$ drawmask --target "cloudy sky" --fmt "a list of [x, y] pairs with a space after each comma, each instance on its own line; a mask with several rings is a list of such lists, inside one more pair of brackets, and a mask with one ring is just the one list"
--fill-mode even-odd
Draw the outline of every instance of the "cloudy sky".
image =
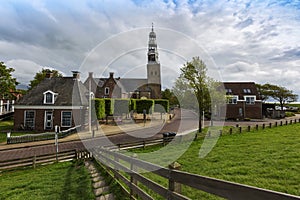
[[28, 84], [35, 74], [43, 68], [51, 68], [59, 70], [66, 75], [70, 75], [72, 70], [80, 70], [84, 79], [89, 71], [93, 71], [96, 76], [107, 76], [108, 71], [114, 71], [117, 76], [142, 78], [146, 76], [145, 71], [148, 36], [153, 21], [156, 31], [163, 76], [163, 88], [170, 88], [178, 75], [180, 67], [194, 56], [200, 56], [207, 64], [214, 78], [224, 81], [254, 81], [261, 84], [266, 83], [277, 84], [288, 88], [300, 95], [300, 0], [267, 0], [263, 1], [237, 0], [191, 0], [187, 1], [165, 0], [74, 0], [2, 0], [0, 8], [0, 58], [7, 66], [15, 68], [14, 76], [23, 84]]

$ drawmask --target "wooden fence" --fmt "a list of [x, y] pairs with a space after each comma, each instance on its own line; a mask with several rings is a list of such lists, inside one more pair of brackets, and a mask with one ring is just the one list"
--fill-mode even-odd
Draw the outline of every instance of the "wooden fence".
[[8, 170], [16, 168], [24, 167], [28, 167], [32, 166], [34, 168], [38, 165], [50, 164], [56, 162], [61, 162], [68, 161], [76, 159], [83, 159], [92, 158], [92, 154], [89, 152], [85, 150], [68, 150], [66, 151], [59, 152], [56, 154], [57, 153], [52, 153], [40, 155], [36, 155], [27, 157], [8, 160], [0, 161], [0, 171], [4, 170]]
[[[300, 119], [292, 119], [288, 120], [284, 120], [272, 122], [259, 124], [256, 124], [252, 126], [248, 125], [249, 126], [241, 126], [237, 123], [235, 127], [231, 127], [228, 129], [219, 130], [219, 134], [221, 135], [226, 134], [230, 134], [243, 133], [253, 131], [263, 130], [269, 128], [273, 128], [277, 127], [290, 125], [298, 123], [300, 123]], [[208, 132], [208, 135], [212, 134], [210, 133], [212, 132]]]
[[[264, 189], [249, 186], [202, 176], [181, 171], [178, 170], [178, 166], [175, 164], [170, 165], [169, 169], [147, 162], [115, 152], [103, 148], [99, 148], [93, 152], [93, 154], [99, 162], [109, 173], [113, 177], [117, 180], [126, 184], [128, 188], [123, 187], [124, 191], [133, 199], [141, 198], [142, 199], [150, 200], [155, 199], [139, 186], [142, 185], [151, 190], [165, 199], [186, 200], [189, 198], [181, 194], [181, 186], [184, 185], [228, 199], [237, 200], [243, 199], [244, 200], [263, 200], [267, 199], [278, 200], [300, 200], [300, 197], [287, 194]], [[151, 172], [166, 179], [168, 183], [168, 187], [165, 187], [144, 176], [138, 172], [142, 170]]]
[[[7, 137], [7, 144], [11, 144], [22, 143], [38, 141], [49, 140], [55, 139], [55, 132], [51, 132], [49, 133], [32, 134], [28, 134], [20, 136], [13, 136]], [[67, 130], [62, 131], [58, 133], [58, 138], [63, 138], [77, 132], [77, 128], [78, 130], [81, 126], [80, 125], [71, 128]]]

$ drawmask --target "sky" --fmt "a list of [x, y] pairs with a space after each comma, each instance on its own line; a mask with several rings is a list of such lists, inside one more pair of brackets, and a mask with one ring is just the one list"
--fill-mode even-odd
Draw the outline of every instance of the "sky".
[[161, 64], [163, 88], [171, 88], [175, 80], [179, 75], [181, 67], [194, 56], [198, 56], [205, 61], [212, 77], [221, 81], [253, 81], [260, 84], [269, 83], [286, 87], [300, 96], [300, 0], [282, 0], [198, 0], [103, 0], [1, 0], [0, 13], [0, 58], [7, 66], [15, 69], [13, 76], [22, 84], [28, 84], [35, 74], [43, 68], [56, 69], [69, 77], [73, 69], [81, 72], [81, 78], [83, 82], [90, 71], [97, 77], [106, 77], [110, 71], [115, 72], [115, 76], [125, 77], [146, 78], [146, 73], [148, 35], [151, 29], [152, 22], [156, 33], [159, 52], [159, 59]]

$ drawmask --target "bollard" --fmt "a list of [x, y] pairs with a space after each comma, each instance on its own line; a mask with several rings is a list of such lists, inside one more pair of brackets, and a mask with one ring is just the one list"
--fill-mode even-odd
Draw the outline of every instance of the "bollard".
[[231, 127], [229, 131], [230, 135], [232, 134], [232, 129]]
[[272, 128], [272, 123], [269, 123], [269, 128]]
[[259, 127], [258, 123], [257, 125], [256, 123], [256, 131], [258, 131]]
[[279, 126], [278, 125], [277, 120], [275, 123], [275, 127]]
[[265, 129], [265, 124], [263, 123], [262, 125], [262, 129]]
[[239, 133], [242, 133], [242, 127], [239, 127]]
[[251, 126], [248, 126], [247, 131], [250, 132], [251, 128]]

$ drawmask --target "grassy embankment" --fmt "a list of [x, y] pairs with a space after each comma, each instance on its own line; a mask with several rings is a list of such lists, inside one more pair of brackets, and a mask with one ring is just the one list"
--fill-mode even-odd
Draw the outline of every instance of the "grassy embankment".
[[[204, 158], [199, 158], [199, 150], [204, 140], [201, 138], [191, 144], [187, 150], [177, 161], [181, 166], [181, 170], [197, 174], [235, 182], [273, 190], [300, 196], [300, 123], [292, 125], [257, 131], [253, 131], [246, 133], [229, 135], [225, 135], [219, 138], [217, 143], [211, 152]], [[144, 149], [134, 150], [139, 156], [141, 152], [153, 152], [152, 156], [143, 155], [149, 160], [153, 159], [156, 163], [160, 159], [165, 159], [171, 156], [173, 152], [177, 150], [175, 145], [163, 154], [160, 152], [155, 155], [155, 151], [162, 147], [155, 147]], [[219, 199], [219, 198], [193, 189], [188, 187], [183, 187], [183, 194], [193, 199]], [[167, 186], [167, 180], [150, 173], [146, 176]], [[158, 195], [156, 199], [161, 199]]]
[[82, 162], [65, 162], [44, 166], [40, 166], [35, 169], [26, 168], [28, 169], [9, 171], [0, 173], [0, 199], [14, 200], [21, 199], [49, 200], [56, 199], [95, 199], [92, 188], [92, 185], [89, 173]]

